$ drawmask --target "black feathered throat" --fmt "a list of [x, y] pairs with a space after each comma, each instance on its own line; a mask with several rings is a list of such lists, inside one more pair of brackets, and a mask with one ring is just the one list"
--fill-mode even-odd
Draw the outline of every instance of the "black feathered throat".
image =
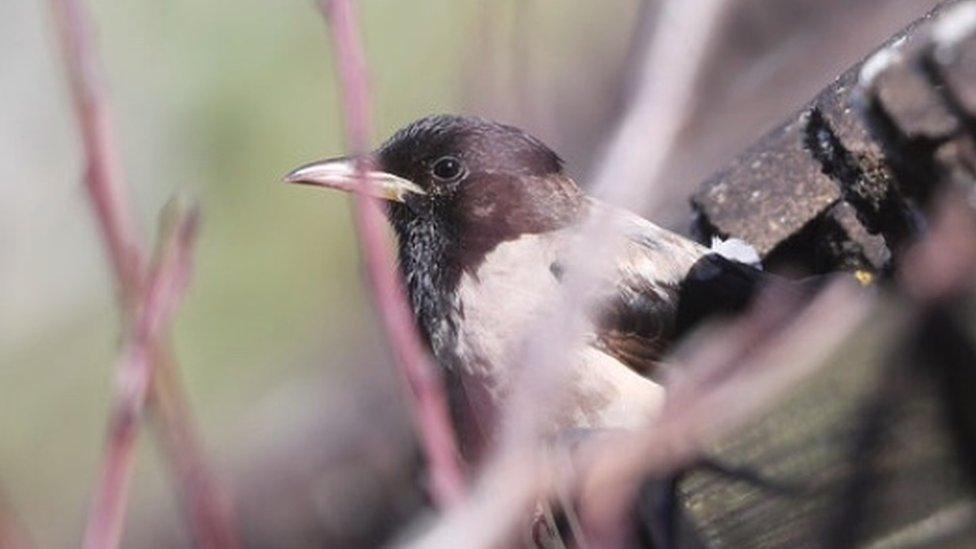
[[441, 369], [448, 395], [450, 413], [459, 437], [462, 452], [468, 459], [476, 460], [487, 440], [487, 435], [473, 409], [463, 381], [462, 371], [464, 358], [459, 354], [459, 325], [463, 320], [464, 310], [457, 291], [463, 266], [456, 259], [461, 247], [457, 234], [444, 217], [435, 215], [420, 215], [403, 205], [393, 205], [390, 216], [399, 241], [399, 261], [409, 300], [419, 329]]
[[457, 293], [462, 267], [455, 259], [459, 253], [460, 245], [456, 232], [445, 218], [432, 212], [417, 212], [404, 205], [395, 205], [391, 210], [391, 221], [398, 237], [400, 270], [404, 278], [410, 304], [423, 337], [428, 343], [436, 359], [447, 369], [455, 367], [459, 358], [456, 354], [458, 331], [458, 323], [463, 315]]

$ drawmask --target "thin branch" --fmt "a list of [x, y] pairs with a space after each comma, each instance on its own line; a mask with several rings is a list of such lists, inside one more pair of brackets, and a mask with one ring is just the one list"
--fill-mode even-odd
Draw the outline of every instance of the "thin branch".
[[155, 341], [153, 359], [156, 364], [150, 395], [149, 414], [156, 428], [156, 438], [166, 458], [166, 462], [175, 478], [183, 513], [192, 529], [195, 544], [202, 548], [233, 549], [240, 545], [234, 523], [233, 504], [230, 494], [212, 470], [187, 401], [178, 366], [172, 354], [171, 346], [160, 337]]
[[[598, 171], [592, 194], [606, 202], [622, 204], [639, 211], [651, 205], [663, 184], [661, 180], [668, 160], [677, 149], [681, 132], [693, 111], [696, 98], [695, 89], [710, 51], [715, 30], [725, 16], [732, 0], [667, 0], [660, 8], [632, 101], [621, 120]], [[605, 243], [614, 241], [613, 210], [596, 210], [583, 225], [581, 238], [571, 249], [562, 293], [553, 313], [528, 330], [526, 350], [517, 359], [523, 366], [523, 374], [504, 419], [503, 444], [522, 444], [538, 438], [540, 426], [546, 424], [546, 415], [558, 411], [564, 396], [565, 365], [587, 329], [585, 310], [588, 304], [586, 296], [592, 296], [611, 271], [618, 248]]]
[[87, 166], [84, 180], [95, 210], [117, 278], [127, 315], [131, 315], [135, 297], [140, 286], [146, 259], [141, 232], [132, 207], [131, 192], [124, 179], [124, 174], [105, 89], [104, 79], [97, 55], [89, 16], [80, 0], [52, 0], [76, 112], [81, 132]]
[[[623, 203], [638, 211], [649, 206], [657, 195], [666, 163], [677, 147], [681, 131], [691, 115], [696, 96], [694, 92], [707, 58], [716, 28], [725, 15], [731, 0], [669, 0], [661, 4], [640, 70], [634, 95], [620, 122], [598, 171], [592, 194], [610, 203]], [[613, 239], [612, 210], [595, 212], [587, 221], [571, 257], [573, 268], [568, 270], [557, 311], [529, 332], [528, 347], [521, 359], [525, 372], [505, 419], [506, 441], [510, 444], [522, 444], [537, 438], [548, 414], [555, 412], [562, 404], [567, 353], [577, 345], [586, 329], [585, 309], [588, 305], [586, 297], [592, 295], [611, 268], [617, 248], [604, 244]]]
[[[591, 449], [593, 453], [582, 460], [589, 463], [582, 478], [581, 500], [590, 539], [597, 539], [597, 546], [618, 546], [628, 518], [629, 505], [645, 478], [670, 474], [693, 462], [701, 452], [778, 401], [802, 380], [807, 378], [865, 322], [875, 303], [870, 294], [852, 287], [849, 281], [839, 280], [830, 285], [787, 326], [778, 331], [770, 328], [790, 315], [791, 306], [775, 296], [765, 301], [768, 307], [786, 308], [771, 315], [760, 306], [722, 331], [689, 343], [697, 348], [679, 370], [690, 373], [670, 385], [669, 406], [643, 433], [623, 438], [617, 443]], [[916, 300], [917, 310], [924, 313], [971, 292], [976, 259], [973, 237], [976, 232], [976, 220], [961, 193], [947, 192], [927, 238], [913, 246], [899, 272], [901, 290]]]
[[[641, 432], [621, 438], [619, 443], [596, 448], [581, 491], [586, 524], [592, 539], [604, 540], [597, 546], [614, 546], [613, 539], [623, 531], [629, 506], [645, 478], [674, 473], [695, 460], [703, 450], [780, 400], [788, 390], [817, 370], [867, 317], [873, 303], [866, 293], [847, 280], [838, 280], [826, 289], [786, 327], [777, 332], [770, 332], [746, 354], [741, 353], [741, 334], [763, 324], [763, 311], [756, 310], [727, 327], [723, 334], [713, 334], [696, 343], [700, 346], [680, 368], [694, 372], [721, 370], [727, 375], [718, 380], [705, 376], [682, 381], [675, 388], [682, 398], [670, 400], [663, 413]], [[717, 358], [730, 355], [738, 357], [731, 361], [712, 362]], [[794, 317], [795, 306], [787, 306], [783, 311]]]
[[[412, 410], [430, 470], [432, 495], [439, 506], [448, 506], [459, 501], [464, 494], [464, 480], [458, 460], [459, 455], [451, 422], [443, 382], [422, 344], [400, 280], [394, 268], [395, 263], [383, 232], [383, 215], [376, 200], [364, 194], [358, 194], [356, 200], [355, 217], [363, 259], [372, 289], [372, 294], [400, 371], [413, 396]], [[338, 78], [341, 86], [347, 141], [354, 154], [363, 154], [369, 150], [371, 121], [365, 55], [359, 36], [358, 14], [355, 4], [347, 0], [320, 0], [319, 7], [329, 23]]]
[[85, 547], [90, 549], [119, 547], [134, 461], [135, 442], [139, 423], [153, 377], [154, 362], [151, 358], [154, 342], [171, 318], [183, 294], [189, 276], [192, 250], [198, 223], [198, 213], [193, 210], [176, 214], [169, 231], [161, 237], [161, 247], [143, 299], [143, 305], [118, 364], [119, 374], [109, 426], [109, 438], [106, 456], [90, 514], [85, 536]]
[[[697, 91], [707, 61], [712, 53], [717, 30], [735, 4], [736, 0], [665, 0], [656, 11], [654, 26], [638, 74], [634, 92], [599, 164], [593, 194], [605, 200], [640, 211], [652, 206], [665, 184], [661, 179], [668, 162], [680, 144], [681, 133], [690, 119], [699, 98]], [[643, 10], [649, 17], [654, 10]]]
[[[742, 337], [765, 325], [768, 312], [759, 308], [696, 344], [694, 352], [680, 365], [682, 370], [714, 372], [720, 368], [726, 376], [695, 376], [676, 381], [681, 398], [670, 402], [663, 413], [638, 432], [607, 435], [577, 451], [573, 473], [557, 478], [548, 464], [525, 446], [508, 448], [480, 478], [469, 504], [461, 505], [408, 547], [428, 549], [454, 547], [460, 538], [470, 547], [495, 547], [508, 537], [532, 504], [572, 489], [578, 494], [587, 547], [626, 547], [628, 510], [646, 477], [669, 475], [694, 462], [702, 450], [779, 401], [795, 383], [810, 376], [866, 318], [873, 301], [846, 281], [838, 281], [820, 294], [791, 324], [776, 332], [767, 331], [746, 354], [742, 352]], [[795, 305], [786, 305], [776, 316], [793, 316]]]
[[[468, 504], [447, 516], [426, 537], [416, 541], [418, 547], [448, 547], [463, 535], [468, 547], [489, 547], [499, 544], [530, 505], [549, 491], [546, 460], [538, 445], [548, 419], [565, 405], [568, 364], [588, 325], [584, 315], [587, 301], [613, 264], [616, 247], [605, 245], [613, 238], [610, 210], [591, 215], [569, 257], [572, 266], [563, 282], [564, 290], [551, 313], [527, 331], [525, 351], [514, 358], [521, 367], [519, 381], [509, 399], [502, 423], [501, 442], [493, 460], [486, 467]], [[669, 158], [677, 147], [680, 134], [690, 115], [695, 102], [695, 92], [716, 30], [732, 0], [668, 0], [660, 9], [631, 105], [625, 112], [599, 170], [593, 195], [610, 203], [625, 203], [637, 211], [651, 204]]]
[[[132, 331], [141, 305], [139, 301], [145, 281], [148, 255], [132, 204], [130, 187], [126, 184], [103, 76], [90, 19], [82, 0], [51, 0], [87, 162], [85, 185], [93, 205], [118, 284], [125, 332]], [[158, 376], [151, 384], [151, 402], [161, 408], [155, 425], [168, 453], [167, 460], [176, 471], [197, 542], [206, 547], [233, 547], [237, 545], [230, 519], [230, 505], [210, 472], [188, 410], [184, 404], [185, 398], [177, 374], [179, 366], [164, 337], [159, 337], [148, 351]]]

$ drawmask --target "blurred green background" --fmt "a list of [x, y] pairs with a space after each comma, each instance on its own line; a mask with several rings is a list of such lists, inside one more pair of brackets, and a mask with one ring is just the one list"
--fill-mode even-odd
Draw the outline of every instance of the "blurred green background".
[[[360, 280], [361, 275], [345, 197], [279, 185], [280, 176], [298, 164], [343, 152], [340, 116], [325, 26], [309, 0], [273, 0], [130, 2], [93, 0], [93, 8], [128, 174], [147, 235], [154, 234], [156, 214], [174, 192], [186, 189], [203, 203], [204, 218], [192, 287], [177, 321], [174, 339], [189, 394], [207, 446], [224, 477], [259, 450], [258, 423], [270, 413], [272, 430], [287, 428], [289, 411], [280, 409], [291, 386], [327, 386], [323, 400], [353, 382], [364, 356], [385, 357]], [[0, 8], [0, 180], [5, 196], [0, 202], [0, 495], [28, 529], [39, 547], [72, 546], [79, 540], [103, 443], [119, 333], [111, 275], [81, 181], [83, 161], [47, 2], [8, 0]], [[378, 140], [417, 117], [436, 112], [470, 112], [497, 116], [531, 128], [559, 145], [556, 113], [585, 93], [571, 89], [583, 65], [591, 75], [612, 74], [625, 59], [638, 1], [551, 3], [368, 0], [361, 4], [371, 69]], [[143, 433], [133, 495], [133, 523], [176, 514], [176, 505], [150, 436]], [[605, 98], [595, 106], [573, 109], [572, 120], [601, 121], [615, 98], [606, 83], [592, 92]], [[523, 91], [541, 81], [550, 91], [528, 110]], [[567, 147], [588, 150], [594, 136], [564, 140]], [[582, 170], [587, 154], [567, 155], [575, 169]], [[485, 33], [485, 17], [493, 18], [493, 33]]]

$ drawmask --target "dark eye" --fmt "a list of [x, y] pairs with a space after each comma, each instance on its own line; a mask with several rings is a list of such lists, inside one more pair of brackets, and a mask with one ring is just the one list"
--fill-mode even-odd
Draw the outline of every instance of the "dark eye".
[[465, 169], [459, 160], [453, 157], [444, 157], [437, 160], [432, 167], [432, 173], [435, 178], [444, 181], [454, 181], [459, 179], [465, 174]]

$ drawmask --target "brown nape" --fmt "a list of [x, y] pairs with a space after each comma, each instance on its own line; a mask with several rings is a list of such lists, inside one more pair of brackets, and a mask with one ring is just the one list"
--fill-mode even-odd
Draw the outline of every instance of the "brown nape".
[[459, 260], [463, 269], [472, 272], [476, 270], [486, 255], [502, 242], [514, 240], [523, 235], [542, 233], [562, 228], [580, 221], [584, 213], [586, 201], [583, 193], [572, 179], [561, 174], [553, 174], [545, 176], [517, 176], [495, 173], [488, 173], [473, 177], [463, 185], [456, 202], [454, 220], [460, 245]]

